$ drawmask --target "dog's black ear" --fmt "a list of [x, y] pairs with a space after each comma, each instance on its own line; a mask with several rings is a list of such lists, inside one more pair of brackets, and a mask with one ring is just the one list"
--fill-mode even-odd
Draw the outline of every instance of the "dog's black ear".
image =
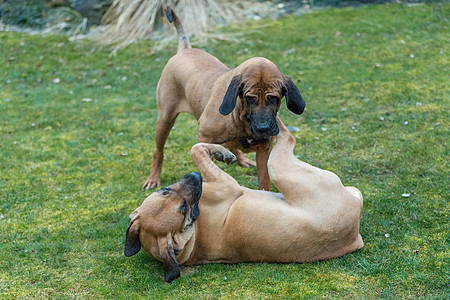
[[139, 222], [137, 218], [135, 218], [130, 221], [130, 223], [126, 233], [126, 239], [125, 244], [124, 255], [128, 257], [132, 256], [139, 252], [141, 248], [141, 243], [139, 237]]
[[241, 77], [242, 76], [238, 75], [233, 77], [229, 85], [225, 95], [222, 103], [219, 109], [219, 112], [223, 115], [227, 115], [231, 113], [235, 107], [238, 95], [242, 93], [241, 84]]
[[181, 275], [179, 266], [174, 251], [172, 237], [169, 233], [168, 236], [160, 239], [158, 242], [160, 249], [160, 255], [163, 263], [164, 269], [164, 277], [165, 281], [169, 283]]
[[199, 212], [199, 207], [198, 202], [197, 202], [193, 204], [191, 208], [190, 216], [192, 221], [194, 221], [198, 218], [200, 211]]
[[286, 76], [285, 88], [284, 92], [285, 92], [286, 103], [289, 110], [298, 115], [302, 114], [306, 105], [306, 104], [300, 93], [300, 92], [296, 86], [293, 82], [290, 77]]

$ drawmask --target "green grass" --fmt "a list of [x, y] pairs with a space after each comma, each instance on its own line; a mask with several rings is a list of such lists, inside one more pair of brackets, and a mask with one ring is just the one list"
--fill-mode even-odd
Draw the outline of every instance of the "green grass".
[[[129, 259], [122, 255], [129, 213], [139, 206], [149, 192], [140, 190], [150, 170], [150, 159], [154, 149], [154, 133], [157, 114], [155, 88], [164, 64], [176, 50], [176, 41], [168, 50], [152, 51], [148, 41], [132, 46], [112, 57], [107, 50], [95, 50], [95, 45], [88, 41], [68, 42], [67, 37], [0, 32], [0, 298], [176, 298], [322, 298], [449, 298], [449, 126], [449, 4], [409, 7], [393, 5], [324, 10], [307, 15], [286, 17], [276, 21], [266, 19], [225, 31], [243, 33], [242, 41], [210, 43], [207, 50], [231, 67], [248, 58], [259, 55], [269, 58], [297, 83], [307, 103], [307, 111], [300, 117], [291, 114], [283, 104], [280, 114], [287, 125], [298, 126], [296, 154], [305, 161], [337, 173], [345, 184], [358, 187], [365, 197], [360, 230], [366, 245], [363, 249], [339, 259], [302, 264], [245, 263], [236, 265], [214, 264], [183, 268], [181, 277], [169, 285], [162, 280], [163, 266], [143, 251]], [[197, 142], [197, 123], [191, 115], [180, 115], [168, 140], [162, 185], [171, 184], [184, 174], [197, 169], [189, 157], [190, 147]], [[224, 165], [224, 168], [244, 186], [257, 186], [256, 170]]]

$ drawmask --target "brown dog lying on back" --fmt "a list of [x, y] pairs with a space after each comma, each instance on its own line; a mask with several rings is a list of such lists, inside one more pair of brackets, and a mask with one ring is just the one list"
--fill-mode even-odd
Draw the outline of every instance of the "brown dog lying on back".
[[180, 276], [179, 264], [188, 265], [209, 263], [268, 262], [306, 262], [338, 257], [364, 247], [359, 228], [363, 199], [359, 190], [353, 187], [344, 187], [336, 174], [320, 169], [298, 160], [293, 153], [295, 140], [281, 121], [278, 120], [280, 131], [268, 162], [268, 168], [271, 179], [281, 193], [275, 193], [248, 189], [239, 185], [234, 179], [215, 165], [212, 158], [231, 164], [237, 160], [233, 154], [220, 145], [200, 143], [193, 146], [191, 156], [202, 174], [195, 172], [183, 176], [178, 182], [151, 194], [130, 216], [131, 221], [126, 233], [125, 256], [133, 256], [142, 248], [156, 259], [163, 262], [165, 280], [169, 282]]
[[158, 105], [158, 117], [155, 135], [156, 149], [153, 159], [153, 164], [148, 178], [142, 188], [147, 189], [153, 188], [161, 184], [160, 178], [163, 160], [163, 151], [165, 143], [179, 113], [184, 112], [192, 113], [199, 122], [198, 142], [221, 144], [228, 148], [237, 156], [238, 162], [241, 166], [251, 166], [255, 163], [247, 158], [239, 151], [250, 152], [256, 151], [256, 161], [259, 189], [269, 190], [270, 180], [267, 170], [267, 162], [274, 140], [279, 131], [276, 120], [282, 97], [285, 97], [287, 106], [294, 113], [301, 114], [305, 107], [305, 102], [296, 86], [289, 77], [285, 75], [269, 60], [259, 57], [250, 59], [233, 69], [228, 68], [215, 57], [202, 50], [191, 48], [189, 41], [179, 20], [171, 9], [166, 9], [168, 20], [174, 23], [178, 33], [179, 41], [177, 54], [170, 59], [162, 72], [157, 88], [156, 94]]

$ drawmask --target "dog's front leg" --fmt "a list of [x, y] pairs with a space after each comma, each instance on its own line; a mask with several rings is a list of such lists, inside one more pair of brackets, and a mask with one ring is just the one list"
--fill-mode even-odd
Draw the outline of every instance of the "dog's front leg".
[[144, 184], [142, 188], [146, 190], [154, 188], [161, 185], [161, 178], [160, 180], [162, 166], [164, 157], [164, 153], [163, 152], [166, 141], [173, 126], [174, 125], [177, 114], [173, 112], [167, 116], [163, 112], [159, 111], [158, 116], [155, 134], [155, 138], [156, 148], [153, 158], [153, 162], [151, 170], [147, 180]]
[[270, 189], [270, 178], [269, 176], [267, 163], [270, 155], [270, 153], [273, 147], [273, 138], [271, 138], [269, 144], [266, 148], [258, 150], [257, 149], [256, 156], [257, 173], [258, 181], [258, 189], [261, 190], [269, 191]]
[[202, 175], [204, 182], [214, 182], [220, 180], [231, 181], [235, 181], [232, 177], [219, 168], [212, 160], [214, 158], [219, 161], [224, 162], [228, 164], [232, 164], [236, 162], [236, 157], [232, 153], [222, 146], [217, 144], [198, 143], [192, 147], [191, 152], [191, 156], [194, 162], [199, 169]]
[[230, 164], [236, 162], [236, 158], [232, 153], [222, 146], [217, 144], [198, 143], [191, 148], [191, 156], [194, 162], [200, 170], [203, 179], [202, 194], [203, 203], [222, 203], [235, 201], [243, 192], [243, 191], [238, 182], [232, 177], [221, 169], [213, 162], [212, 158]]

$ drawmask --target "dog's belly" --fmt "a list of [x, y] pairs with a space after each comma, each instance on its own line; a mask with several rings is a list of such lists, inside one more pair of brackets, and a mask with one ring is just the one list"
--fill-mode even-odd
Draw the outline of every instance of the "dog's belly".
[[351, 213], [343, 215], [341, 210], [323, 215], [319, 215], [306, 209], [289, 205], [283, 197], [279, 194], [263, 193], [265, 192], [247, 190], [243, 197], [235, 202], [228, 213], [227, 223], [224, 228], [227, 232], [228, 239], [226, 243], [230, 247], [226, 252], [232, 253], [229, 258], [231, 263], [237, 260], [244, 261], [275, 262], [304, 262], [339, 256], [335, 253], [339, 253], [358, 238], [359, 220], [359, 215]]

